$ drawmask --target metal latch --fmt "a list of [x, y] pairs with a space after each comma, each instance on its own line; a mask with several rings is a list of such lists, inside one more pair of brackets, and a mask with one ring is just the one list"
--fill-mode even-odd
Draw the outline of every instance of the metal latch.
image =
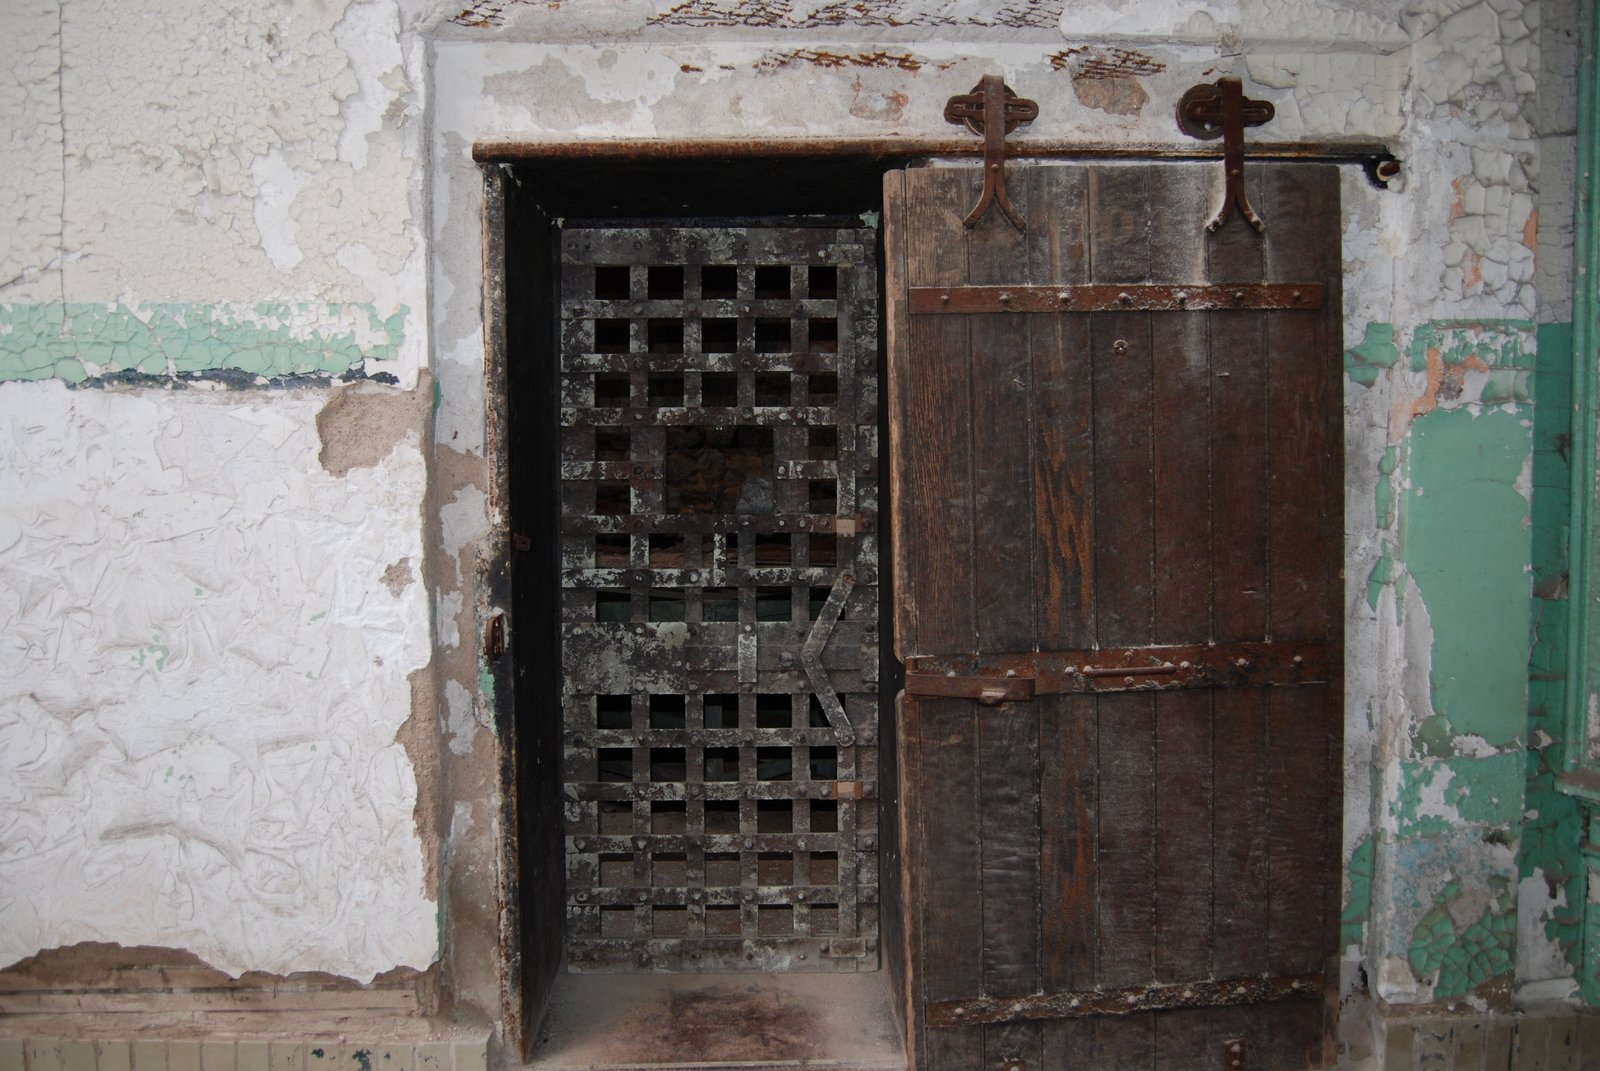
[[1040, 111], [1036, 102], [1018, 96], [1006, 85], [1000, 75], [990, 74], [983, 77], [970, 93], [950, 97], [943, 112], [948, 122], [965, 124], [968, 129], [984, 138], [984, 185], [980, 199], [964, 221], [966, 228], [973, 228], [981, 221], [991, 205], [997, 203], [1007, 218], [1017, 230], [1025, 230], [1025, 223], [1012, 205], [1006, 192], [1004, 168], [1004, 137], [1019, 125], [1037, 118]]
[[1263, 125], [1275, 116], [1275, 108], [1270, 102], [1245, 98], [1239, 78], [1223, 77], [1214, 84], [1198, 84], [1185, 92], [1178, 105], [1178, 124], [1184, 134], [1207, 141], [1221, 136], [1224, 142], [1225, 191], [1223, 202], [1216, 216], [1206, 226], [1207, 232], [1214, 232], [1227, 222], [1235, 207], [1258, 232], [1264, 232], [1266, 225], [1249, 203], [1243, 180], [1244, 152], [1244, 127]]

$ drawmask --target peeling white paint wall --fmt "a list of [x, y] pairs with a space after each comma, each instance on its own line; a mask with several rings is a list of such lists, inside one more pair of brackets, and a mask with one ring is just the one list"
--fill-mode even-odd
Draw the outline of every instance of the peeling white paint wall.
[[394, 563], [420, 560], [425, 464], [415, 433], [376, 465], [336, 479], [321, 467], [315, 418], [326, 393], [70, 391], [53, 382], [0, 388], [0, 503], [0, 667], [0, 966], [50, 947], [89, 940], [186, 948], [222, 970], [321, 970], [366, 979], [398, 965], [426, 966], [436, 955], [435, 894], [424, 884], [424, 854], [411, 818], [418, 790], [409, 758], [394, 737], [412, 709], [407, 676], [430, 660], [426, 593], [418, 582], [390, 589], [381, 579]]
[[[1411, 731], [1427, 709], [1429, 619], [1419, 598], [1402, 622], [1391, 584], [1369, 606], [1365, 581], [1396, 536], [1373, 503], [1386, 450], [1404, 438], [1430, 378], [1405, 366], [1409, 334], [1430, 321], [1564, 320], [1571, 260], [1570, 55], [1544, 15], [1572, 5], [1501, 0], [1193, 0], [1012, 3], [942, 0], [832, 4], [719, 0], [423, 0], [127, 5], [105, 0], [13, 0], [0, 18], [0, 304], [172, 302], [242, 311], [263, 302], [294, 304], [299, 345], [364, 305], [403, 324], [393, 371], [405, 391], [430, 367], [439, 381], [434, 444], [405, 443], [379, 466], [334, 479], [316, 464], [315, 393], [100, 392], [0, 382], [9, 489], [0, 499], [0, 806], [0, 948], [8, 958], [84, 939], [182, 946], [227, 969], [319, 969], [360, 975], [435, 959], [434, 890], [421, 887], [431, 851], [416, 835], [414, 775], [393, 734], [411, 710], [405, 675], [427, 663], [430, 605], [441, 657], [475, 659], [473, 566], [488, 534], [482, 312], [482, 179], [470, 146], [492, 138], [961, 136], [941, 118], [945, 99], [997, 70], [1042, 113], [1015, 137], [1190, 146], [1172, 121], [1173, 102], [1192, 84], [1235, 73], [1278, 113], [1252, 140], [1387, 139], [1407, 162], [1398, 192], [1378, 192], [1348, 168], [1343, 181], [1346, 345], [1355, 346], [1372, 323], [1394, 326], [1399, 363], [1347, 394], [1347, 851], [1393, 827], [1389, 803]], [[478, 680], [461, 662], [440, 682], [441, 738], [457, 759], [481, 755]], [[455, 805], [445, 858], [493, 859], [495, 801], [484, 794]], [[424, 591], [423, 448], [452, 473], [425, 522], [440, 531], [434, 592]], [[1368, 969], [1384, 997], [1425, 999], [1406, 968]], [[1537, 972], [1558, 970], [1540, 931], [1517, 935]], [[58, 895], [61, 873], [133, 874]], [[415, 581], [392, 593], [385, 572], [403, 557], [417, 564]], [[1483, 849], [1481, 863], [1505, 871], [1504, 853]], [[1109, 63], [1110, 82], [1075, 76]], [[1529, 885], [1523, 904], [1547, 910]]]

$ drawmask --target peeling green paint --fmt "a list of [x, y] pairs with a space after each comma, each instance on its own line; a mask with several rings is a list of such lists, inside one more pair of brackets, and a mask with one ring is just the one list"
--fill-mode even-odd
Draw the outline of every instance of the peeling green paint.
[[1494, 904], [1471, 922], [1458, 930], [1447, 905], [1461, 894], [1459, 885], [1451, 882], [1441, 894], [1440, 903], [1422, 917], [1413, 934], [1408, 956], [1412, 968], [1424, 979], [1437, 971], [1434, 992], [1435, 999], [1447, 999], [1463, 995], [1485, 982], [1513, 971], [1516, 942], [1516, 916], [1509, 891], [1501, 887]]
[[1372, 387], [1382, 371], [1393, 366], [1399, 359], [1400, 354], [1395, 342], [1395, 329], [1392, 324], [1372, 322], [1367, 324], [1362, 342], [1345, 353], [1345, 369], [1348, 376], [1355, 382], [1365, 387]]
[[1418, 372], [1426, 370], [1429, 351], [1435, 351], [1445, 366], [1480, 363], [1487, 368], [1530, 370], [1534, 368], [1536, 349], [1533, 321], [1524, 319], [1488, 319], [1468, 321], [1433, 321], [1418, 328], [1411, 338], [1408, 353], [1410, 369]]
[[70, 383], [113, 372], [172, 375], [230, 369], [263, 376], [343, 372], [369, 361], [394, 360], [402, 343], [408, 306], [382, 317], [372, 304], [299, 304], [267, 303], [254, 305], [53, 303], [0, 305], [0, 382], [58, 378]]
[[1361, 944], [1364, 938], [1365, 925], [1370, 917], [1374, 869], [1375, 843], [1369, 836], [1359, 842], [1352, 852], [1346, 871], [1349, 881], [1349, 893], [1340, 921], [1340, 948]]
[[484, 668], [479, 671], [479, 692], [486, 702], [493, 704], [495, 695], [495, 681], [492, 673], [488, 668]]
[[1429, 411], [1415, 421], [1407, 445], [1407, 470], [1411, 489], [1402, 504], [1402, 545], [1406, 571], [1416, 582], [1435, 630], [1430, 681], [1434, 713], [1446, 716], [1454, 733], [1478, 735], [1494, 748], [1514, 745], [1523, 735], [1526, 718], [1527, 613], [1531, 591], [1527, 568], [1530, 552], [1529, 505], [1516, 485], [1531, 451], [1531, 431], [1519, 413], [1462, 409]]
[[1377, 480], [1375, 490], [1375, 510], [1376, 526], [1380, 531], [1390, 528], [1396, 519], [1396, 497], [1392, 479], [1389, 475], [1380, 474]]
[[1383, 588], [1394, 584], [1401, 571], [1400, 567], [1393, 554], [1392, 547], [1385, 543], [1381, 554], [1369, 573], [1367, 584], [1367, 601], [1370, 608], [1376, 610], [1380, 595]]
[[1400, 763], [1400, 775], [1392, 805], [1398, 835], [1409, 836], [1442, 833], [1466, 824], [1505, 828], [1515, 827], [1521, 818], [1525, 795], [1525, 756], [1518, 750], [1487, 756], [1461, 756], [1408, 760]]

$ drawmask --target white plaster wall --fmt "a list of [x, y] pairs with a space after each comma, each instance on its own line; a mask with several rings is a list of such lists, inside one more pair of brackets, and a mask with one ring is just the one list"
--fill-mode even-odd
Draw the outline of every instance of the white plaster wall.
[[0, 967], [49, 947], [89, 940], [185, 948], [226, 972], [320, 970], [365, 979], [398, 965], [426, 967], [437, 955], [436, 908], [412, 815], [418, 792], [411, 764], [394, 736], [412, 709], [407, 676], [430, 659], [427, 599], [421, 582], [383, 584], [387, 568], [420, 569], [424, 460], [414, 432], [377, 465], [336, 478], [321, 468], [315, 418], [326, 392], [76, 392], [48, 382], [0, 388], [0, 684]]

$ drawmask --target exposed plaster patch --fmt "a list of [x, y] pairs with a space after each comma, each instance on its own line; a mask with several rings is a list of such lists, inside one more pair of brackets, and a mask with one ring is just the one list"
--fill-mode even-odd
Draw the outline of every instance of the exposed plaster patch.
[[1138, 77], [1159, 74], [1167, 67], [1144, 53], [1121, 49], [1102, 49], [1086, 47], [1073, 47], [1050, 56], [1051, 67], [1070, 69], [1074, 92], [1081, 104], [1117, 115], [1137, 115], [1150, 99]]
[[290, 214], [295, 199], [310, 180], [310, 174], [289, 165], [277, 148], [267, 154], [259, 157], [252, 163], [251, 176], [257, 188], [254, 211], [254, 220], [260, 236], [261, 247], [279, 272], [291, 273], [304, 257], [296, 241], [297, 226]]
[[405, 589], [415, 582], [411, 559], [407, 557], [394, 562], [383, 571], [382, 582], [397, 599]]
[[439, 886], [438, 863], [442, 846], [443, 808], [446, 798], [441, 779], [435, 673], [431, 663], [412, 672], [408, 678], [411, 714], [395, 733], [395, 742], [404, 749], [416, 779], [417, 789], [412, 815], [417, 837], [421, 845], [423, 864], [423, 889], [437, 901]]
[[464, 594], [461, 590], [441, 591], [437, 600], [437, 610], [436, 614], [438, 641], [442, 647], [455, 648], [461, 646], [462, 631], [460, 625], [464, 610]]
[[1572, 905], [1567, 904], [1567, 887], [1550, 882], [1541, 872], [1522, 877], [1518, 885], [1517, 911], [1524, 924], [1519, 928], [1517, 940], [1517, 975], [1520, 980], [1528, 981], [1562, 979], [1570, 986], [1569, 994], [1575, 992], [1577, 983], [1572, 979], [1573, 967], [1569, 959], [1571, 945], [1553, 937], [1551, 922], [1569, 923]]
[[451, 500], [442, 505], [439, 511], [444, 549], [447, 557], [456, 563], [457, 572], [455, 580], [458, 587], [465, 582], [466, 576], [460, 562], [462, 551], [470, 544], [481, 540], [488, 535], [487, 495], [475, 485], [468, 485], [458, 489]]
[[475, 718], [473, 697], [457, 680], [446, 680], [445, 685], [445, 694], [448, 717], [443, 727], [451, 753], [459, 757], [471, 754], [478, 724]]
[[354, 384], [333, 389], [315, 420], [322, 445], [318, 457], [324, 469], [334, 476], [347, 476], [353, 469], [374, 467], [402, 441], [417, 445], [428, 441], [428, 426], [432, 410], [432, 378], [424, 372], [416, 390], [403, 391], [374, 384]]

